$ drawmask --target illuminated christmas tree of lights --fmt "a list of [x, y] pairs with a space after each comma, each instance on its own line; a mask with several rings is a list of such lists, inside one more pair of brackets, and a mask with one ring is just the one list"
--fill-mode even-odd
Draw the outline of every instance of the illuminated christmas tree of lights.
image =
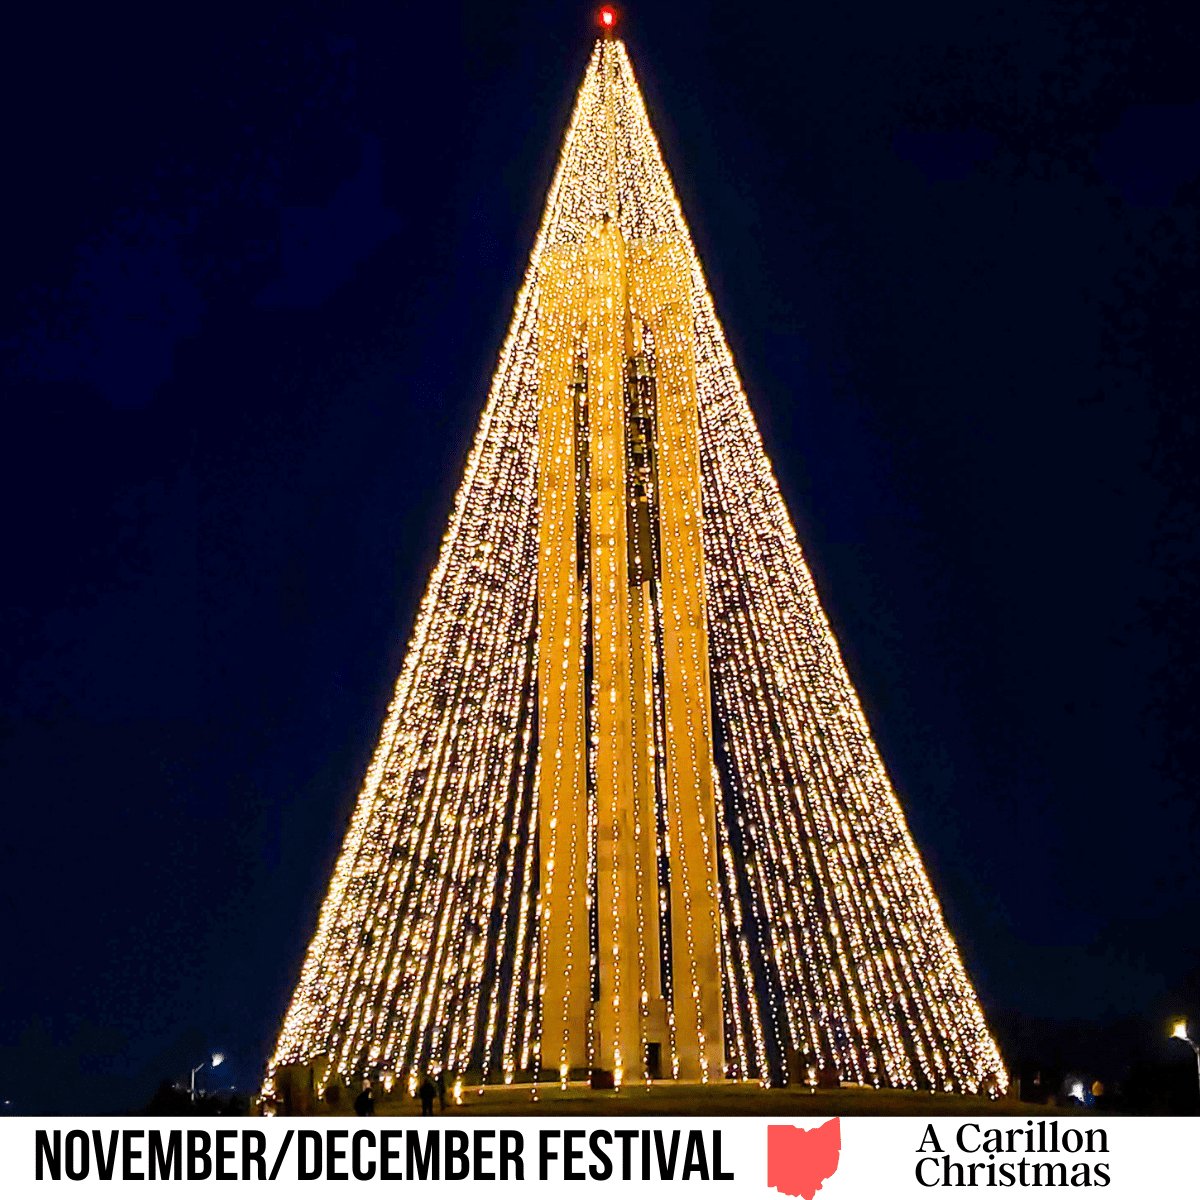
[[[798, 1065], [866, 1085], [972, 1092], [1005, 1088], [1008, 1077], [910, 834], [819, 601], [727, 345], [622, 42], [608, 35], [597, 42], [576, 102], [533, 251], [445, 536], [377, 745], [268, 1072], [267, 1093], [286, 1066], [314, 1066], [318, 1080], [367, 1076], [407, 1089], [428, 1072], [487, 1082], [567, 1078], [579, 1065], [616, 1065], [629, 1081], [655, 1073], [616, 1043], [648, 1041], [654, 994], [664, 999], [663, 1077], [781, 1079]], [[550, 394], [597, 387], [598, 339], [578, 350], [569, 326], [571, 288], [595, 285], [600, 244], [662, 264], [635, 302], [683, 312], [700, 488], [696, 561], [680, 592], [700, 596], [708, 639], [679, 678], [708, 685], [693, 705], [697, 726], [647, 734], [650, 851], [636, 862], [637, 894], [610, 900], [636, 927], [636, 961], [606, 961], [597, 909], [618, 869], [604, 854], [604, 716], [595, 675], [580, 693], [589, 715], [586, 822], [568, 827], [542, 809], [559, 770], [546, 717], [552, 668], [576, 663], [549, 631], [562, 618], [566, 645], [590, 619], [538, 593], [552, 545], [575, 561], [575, 534], [538, 484], [559, 445], [572, 446], [571, 419], [553, 418]], [[679, 857], [687, 814], [662, 765], [668, 736], [677, 755], [699, 744], [701, 851], [713, 864], [709, 887]], [[572, 977], [598, 1011], [620, 987], [630, 995], [624, 1033], [588, 1016], [582, 1063], [550, 1005], [569, 1005]], [[638, 560], [647, 628], [668, 628], [671, 590]], [[673, 347], [647, 320], [636, 360], [659, 372], [659, 406]], [[717, 1044], [699, 1012], [704, 945], [715, 946]], [[549, 945], [550, 880], [558, 879], [553, 904], [573, 906], [576, 945]], [[653, 547], [654, 571], [665, 575], [689, 561], [676, 531], [665, 530]], [[670, 671], [649, 666], [644, 692], [648, 723], [659, 730]], [[565, 588], [600, 588], [595, 557], [563, 576]], [[593, 470], [601, 470], [603, 399], [592, 396]], [[553, 382], [548, 341], [561, 334], [563, 349]], [[593, 598], [595, 637], [606, 630]], [[653, 430], [652, 408], [633, 413]]]

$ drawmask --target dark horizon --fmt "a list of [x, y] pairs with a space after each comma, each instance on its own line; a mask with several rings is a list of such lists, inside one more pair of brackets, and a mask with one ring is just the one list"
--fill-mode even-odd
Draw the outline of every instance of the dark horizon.
[[[361, 5], [217, 6], [188, 14], [19, 14], [4, 84], [13, 113], [3, 339], [9, 560], [0, 720], [0, 770], [8, 802], [6, 978], [0, 992], [0, 1098], [23, 1112], [122, 1112], [217, 1050], [227, 1055], [211, 1085], [254, 1089], [278, 1028], [438, 549], [595, 31], [590, 7], [472, 5], [398, 15]], [[1118, 1080], [1136, 1060], [1171, 1065], [1189, 1052], [1165, 1036], [1173, 1015], [1200, 1024], [1197, 701], [1197, 217], [1200, 198], [1200, 20], [1181, 5], [1103, 10], [1063, 5], [870, 7], [776, 17], [709, 4], [626, 6], [621, 29], [756, 418], [842, 652], [969, 973], [1006, 1057]]]

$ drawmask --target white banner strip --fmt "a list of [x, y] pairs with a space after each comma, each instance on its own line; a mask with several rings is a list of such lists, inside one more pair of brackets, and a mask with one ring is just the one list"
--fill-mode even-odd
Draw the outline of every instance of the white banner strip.
[[1200, 1118], [1103, 1118], [1082, 1114], [1041, 1118], [838, 1118], [612, 1119], [445, 1118], [308, 1120], [15, 1118], [0, 1121], [0, 1170], [7, 1195], [170, 1188], [239, 1191], [268, 1189], [279, 1197], [364, 1189], [487, 1189], [493, 1194], [591, 1192], [607, 1188], [661, 1197], [662, 1189], [742, 1197], [800, 1197], [804, 1200], [927, 1196], [938, 1190], [1010, 1193], [1049, 1188], [1130, 1200], [1196, 1198]]

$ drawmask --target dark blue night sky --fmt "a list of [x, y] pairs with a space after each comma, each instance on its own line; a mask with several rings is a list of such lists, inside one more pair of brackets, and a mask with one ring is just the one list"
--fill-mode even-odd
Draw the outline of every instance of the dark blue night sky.
[[[122, 1112], [217, 1049], [229, 1056], [212, 1082], [253, 1089], [278, 1028], [440, 539], [530, 247], [593, 29], [587, 5], [218, 4], [90, 9], [45, 3], [9, 17], [1, 76], [7, 122], [2, 324], [4, 573], [0, 682], [0, 783], [4, 793], [0, 1086], [13, 1111]], [[1172, 1060], [1162, 1025], [1177, 1012], [1200, 1021], [1200, 732], [1200, 507], [1196, 330], [1200, 317], [1200, 22], [1192, 4], [849, 4], [784, 8], [664, 2], [627, 6], [624, 33], [733, 350], [832, 622], [953, 930], [1008, 1058], [1118, 1077], [1138, 1060]]]

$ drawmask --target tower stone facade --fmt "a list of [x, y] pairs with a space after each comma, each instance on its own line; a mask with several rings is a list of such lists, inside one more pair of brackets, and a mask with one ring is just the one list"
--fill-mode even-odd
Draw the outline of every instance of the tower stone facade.
[[539, 606], [539, 835], [541, 847], [542, 1059], [565, 1078], [585, 1067], [608, 1069], [617, 1080], [670, 1075], [695, 1080], [724, 1077], [724, 1064], [710, 688], [701, 521], [698, 399], [685, 249], [671, 240], [628, 242], [607, 212], [580, 242], [548, 257], [539, 312], [538, 490], [540, 507]]

